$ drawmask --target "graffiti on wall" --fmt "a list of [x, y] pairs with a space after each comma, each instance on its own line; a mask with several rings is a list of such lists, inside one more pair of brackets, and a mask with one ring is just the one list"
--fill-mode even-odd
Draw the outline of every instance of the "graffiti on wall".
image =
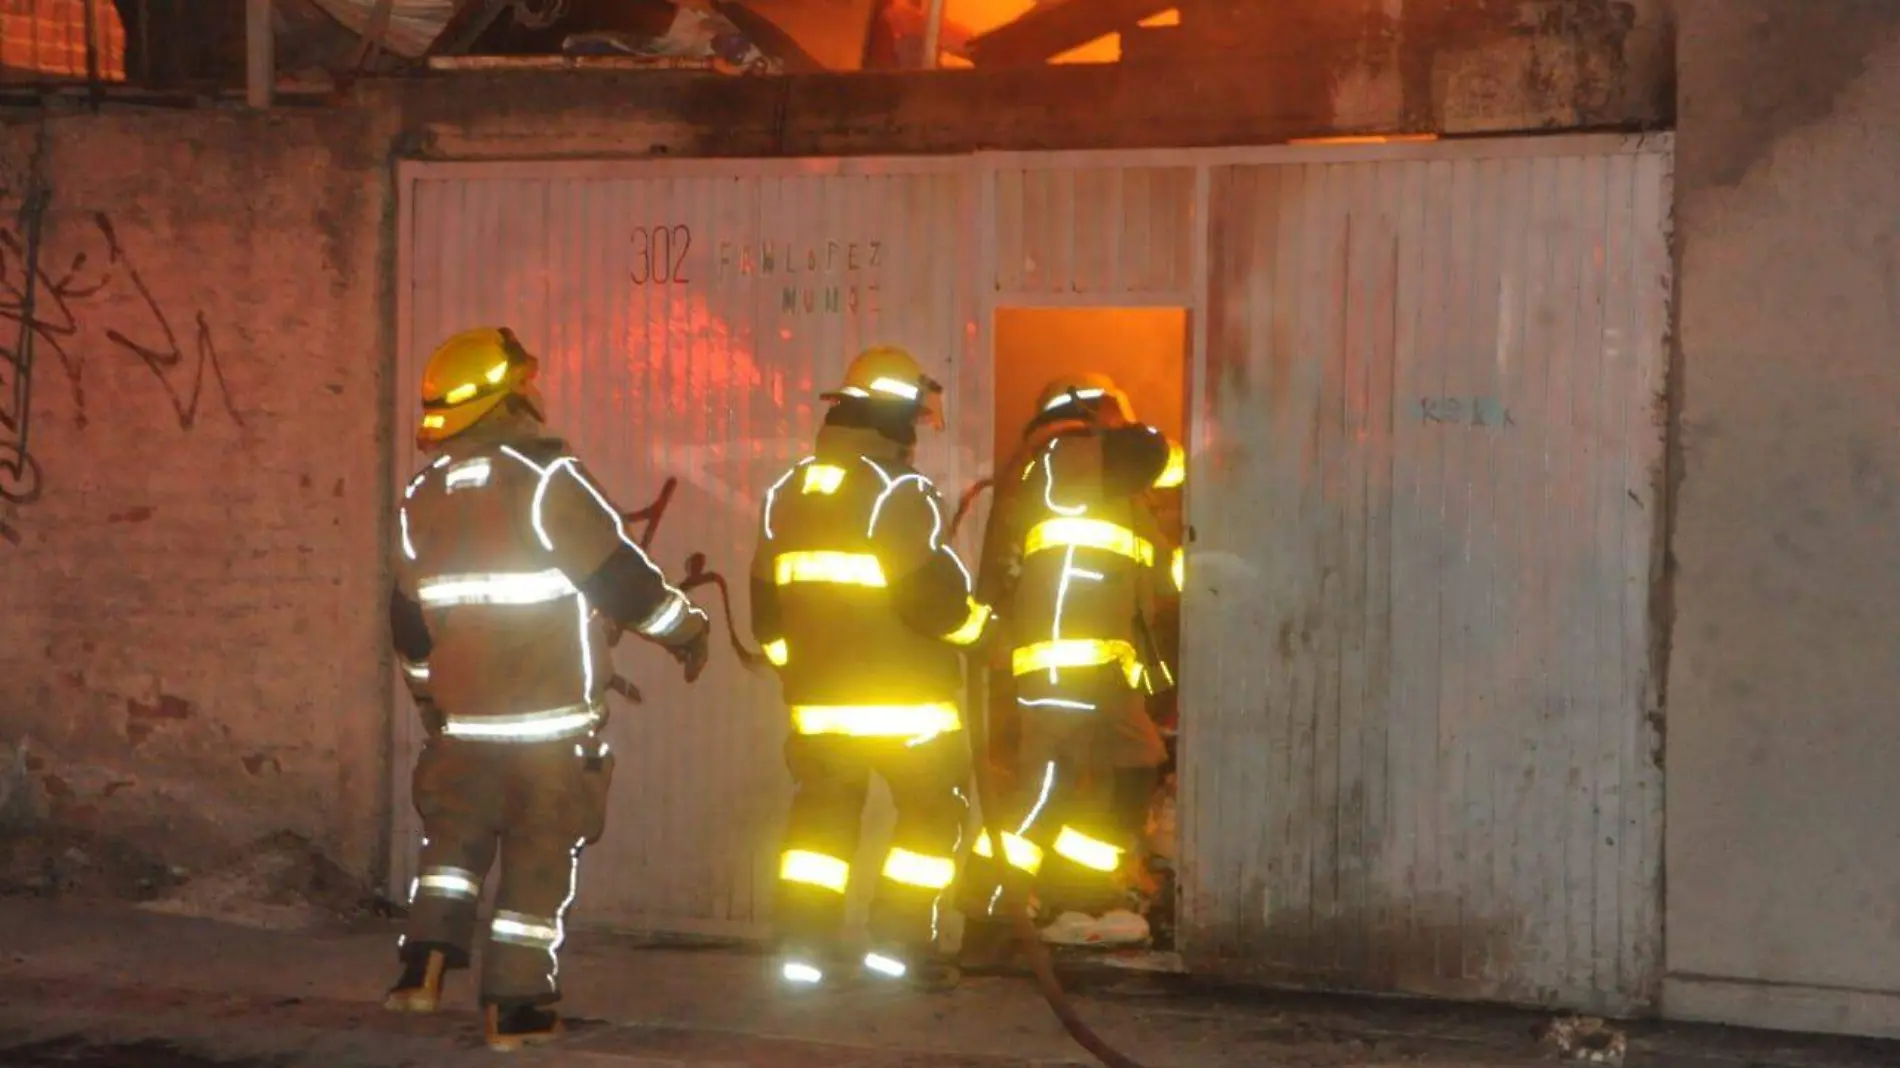
[[[88, 218], [77, 248], [53, 249], [39, 243], [33, 233], [0, 225], [0, 502], [21, 506], [37, 499], [43, 490], [44, 469], [33, 451], [33, 391], [49, 358], [71, 393], [75, 423], [84, 428], [90, 419], [85, 373], [88, 358], [130, 359], [149, 372], [181, 431], [194, 430], [207, 401], [216, 404], [237, 427], [246, 427], [229, 391], [210, 324], [201, 309], [175, 328], [173, 316], [154, 295], [105, 212]], [[12, 525], [0, 518], [0, 537], [17, 545], [20, 537]]]
[[[764, 662], [762, 654], [749, 648], [739, 635], [733, 610], [730, 590], [726, 578], [719, 572], [708, 569], [706, 553], [692, 550], [685, 559], [685, 575], [675, 583], [681, 590], [689, 592], [698, 586], [711, 585], [718, 592], [730, 646], [743, 665], [754, 666]], [[668, 476], [653, 501], [642, 508], [622, 514], [627, 526], [641, 528], [637, 540], [643, 549], [649, 549], [677, 489], [679, 478]]]

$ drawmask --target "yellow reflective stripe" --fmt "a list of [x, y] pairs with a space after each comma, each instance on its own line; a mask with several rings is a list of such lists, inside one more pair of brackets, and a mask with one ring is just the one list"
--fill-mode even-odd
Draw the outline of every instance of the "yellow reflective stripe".
[[1166, 465], [1153, 484], [1155, 488], [1173, 488], [1181, 486], [1185, 482], [1186, 466], [1185, 449], [1178, 443], [1170, 442]]
[[945, 636], [945, 640], [955, 645], [966, 646], [975, 642], [981, 635], [991, 615], [990, 606], [980, 604], [972, 599], [967, 599], [968, 614], [963, 624], [956, 630]]
[[1103, 872], [1113, 872], [1119, 867], [1122, 849], [1081, 833], [1068, 826], [1064, 826], [1053, 844], [1054, 851], [1059, 855], [1090, 869]]
[[953, 881], [955, 873], [955, 858], [924, 855], [894, 846], [888, 854], [881, 875], [894, 882], [927, 889], [943, 889]]
[[473, 383], [464, 383], [449, 390], [444, 397], [444, 403], [451, 405], [459, 404], [473, 397], [478, 391], [479, 387]]
[[846, 474], [844, 469], [833, 465], [813, 463], [805, 468], [801, 489], [801, 493], [808, 494], [829, 495], [835, 493], [841, 484]]
[[781, 667], [785, 666], [788, 661], [788, 644], [783, 638], [763, 644], [762, 651], [770, 664]]
[[1015, 649], [1012, 655], [1012, 673], [1019, 676], [1042, 670], [1089, 667], [1119, 661], [1131, 687], [1138, 684], [1142, 674], [1142, 666], [1136, 650], [1130, 642], [1119, 640], [1065, 639], [1041, 642]]
[[842, 894], [846, 891], [849, 881], [850, 865], [845, 861], [819, 853], [802, 850], [788, 850], [782, 854], [779, 877], [781, 881], [812, 885]]
[[835, 734], [857, 737], [914, 737], [951, 732], [961, 729], [960, 715], [954, 703], [941, 702], [911, 705], [792, 706], [794, 729], [802, 735]]
[[823, 551], [800, 551], [780, 554], [775, 560], [775, 582], [780, 586], [804, 582], [823, 582], [881, 588], [887, 584], [878, 559], [870, 554]]
[[1172, 551], [1170, 570], [1173, 583], [1177, 591], [1184, 591], [1184, 550], [1178, 547]]
[[1126, 557], [1146, 566], [1152, 566], [1155, 558], [1154, 545], [1127, 528], [1104, 520], [1065, 517], [1046, 520], [1031, 528], [1025, 540], [1024, 555], [1032, 555], [1042, 550], [1076, 547], [1105, 551]]
[[[1012, 832], [1002, 832], [1001, 836], [1005, 855], [1009, 864], [1031, 875], [1038, 873], [1043, 860], [1043, 850], [1034, 843]], [[990, 841], [990, 835], [985, 832], [978, 835], [974, 852], [979, 857], [990, 858], [994, 856]]]

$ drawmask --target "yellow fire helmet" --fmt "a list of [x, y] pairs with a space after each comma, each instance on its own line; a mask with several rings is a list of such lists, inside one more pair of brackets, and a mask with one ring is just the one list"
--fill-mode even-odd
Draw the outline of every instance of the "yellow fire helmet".
[[469, 429], [511, 395], [525, 396], [539, 412], [540, 398], [534, 384], [539, 362], [526, 351], [509, 327], [482, 327], [458, 333], [437, 347], [426, 362], [421, 386], [422, 422], [416, 438], [419, 447], [429, 449]]
[[849, 397], [911, 402], [919, 409], [919, 420], [941, 430], [944, 424], [941, 403], [942, 385], [925, 373], [911, 353], [900, 347], [884, 345], [866, 349], [851, 362], [838, 389], [821, 395], [823, 399], [834, 402]]
[[1111, 405], [1124, 423], [1135, 423], [1135, 413], [1129, 397], [1107, 375], [1096, 373], [1081, 373], [1059, 376], [1043, 387], [1036, 400], [1036, 414], [1038, 418], [1071, 406], [1076, 409], [1073, 414], [1078, 417], [1095, 418], [1097, 413]]

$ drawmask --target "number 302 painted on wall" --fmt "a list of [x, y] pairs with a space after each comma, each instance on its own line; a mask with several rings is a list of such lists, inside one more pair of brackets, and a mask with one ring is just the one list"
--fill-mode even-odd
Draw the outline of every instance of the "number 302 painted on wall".
[[684, 274], [684, 264], [692, 241], [690, 228], [684, 225], [635, 227], [631, 237], [633, 248], [633, 265], [630, 275], [633, 284], [643, 286], [649, 284], [683, 284], [689, 281]]

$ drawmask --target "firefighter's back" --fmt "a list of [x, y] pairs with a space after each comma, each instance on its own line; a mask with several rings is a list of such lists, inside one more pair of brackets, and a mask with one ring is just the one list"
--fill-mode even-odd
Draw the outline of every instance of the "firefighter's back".
[[431, 687], [437, 704], [454, 721], [505, 719], [570, 709], [577, 720], [599, 702], [612, 669], [606, 641], [607, 629], [556, 562], [550, 543], [559, 532], [545, 529], [551, 518], [538, 514], [537, 499], [550, 466], [565, 457], [559, 439], [533, 438], [511, 443], [473, 443], [447, 452], [410, 483], [401, 516], [405, 563], [436, 645], [431, 657]]
[[904, 622], [893, 586], [902, 576], [889, 552], [881, 550], [880, 525], [897, 495], [934, 492], [920, 474], [897, 460], [866, 456], [851, 447], [851, 435], [828, 435], [814, 456], [798, 462], [779, 482], [765, 511], [769, 579], [777, 589], [783, 637], [780, 672], [786, 703], [795, 706], [860, 706], [956, 700], [961, 676], [958, 654], [940, 639], [920, 633]]

